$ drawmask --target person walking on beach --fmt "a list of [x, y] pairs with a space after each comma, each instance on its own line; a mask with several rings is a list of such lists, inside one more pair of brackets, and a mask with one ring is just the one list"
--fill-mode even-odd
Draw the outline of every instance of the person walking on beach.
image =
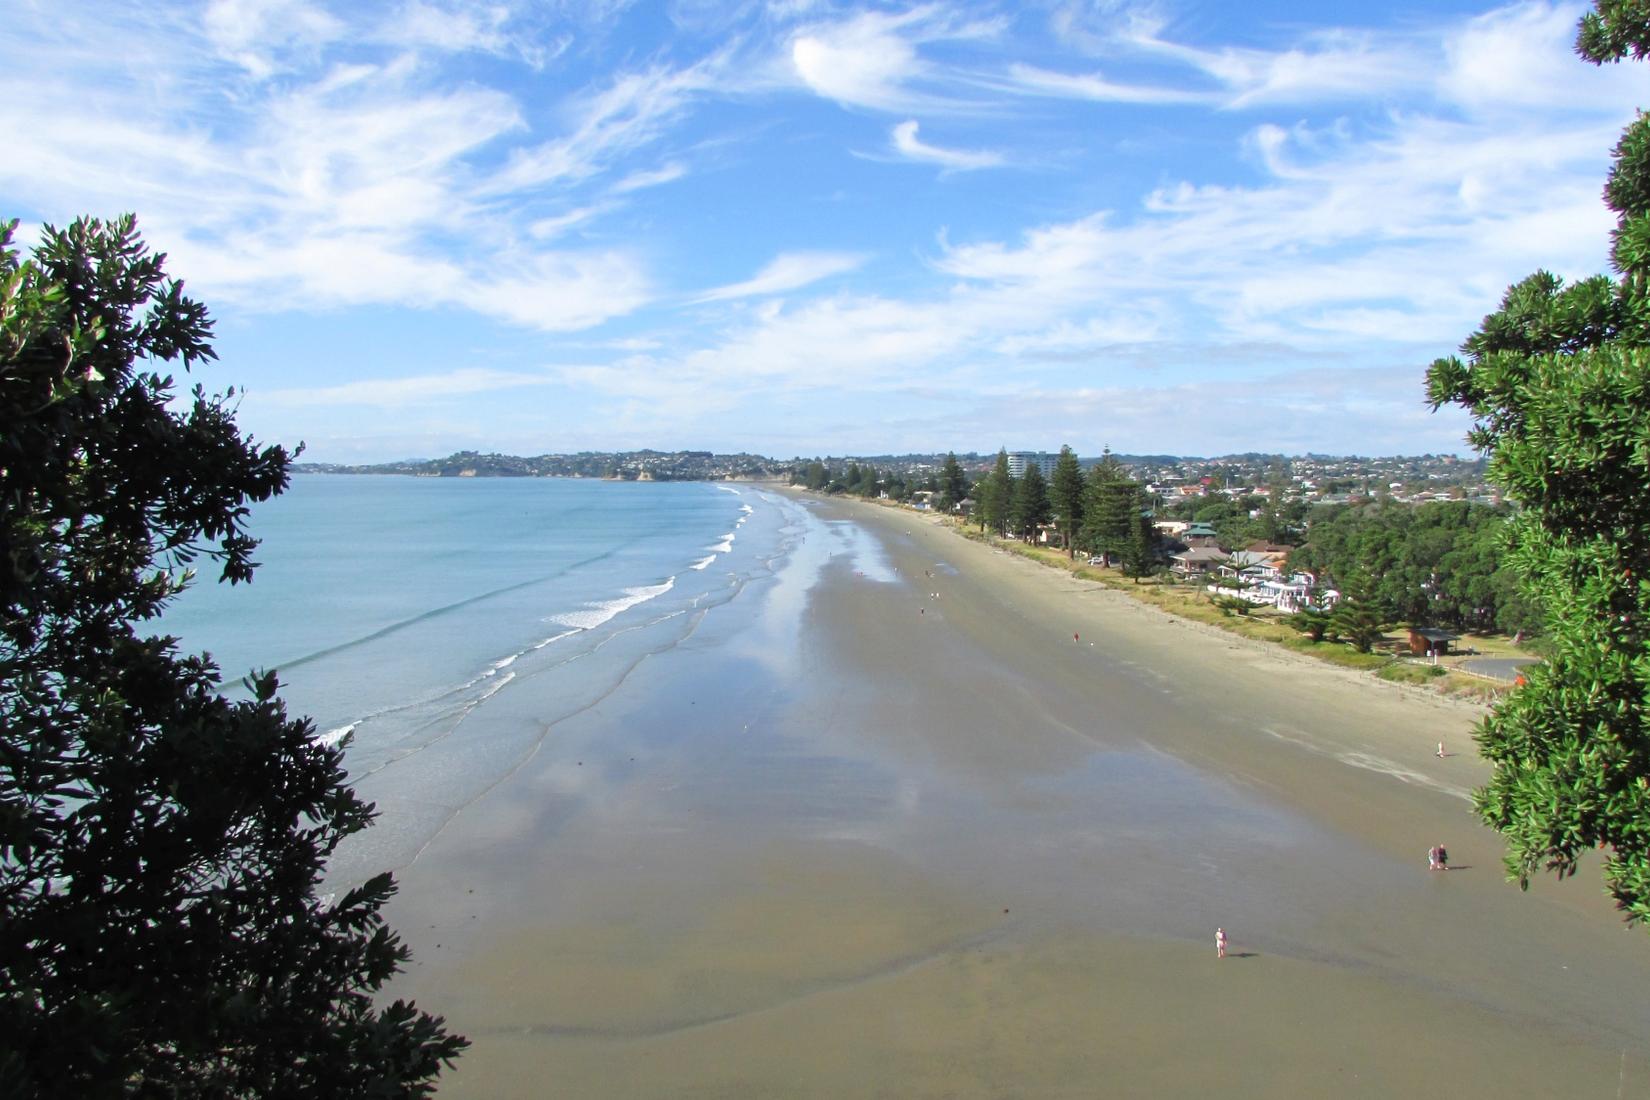
[[1227, 935], [1224, 929], [1217, 927], [1215, 938], [1217, 953], [1217, 958], [1222, 959], [1226, 958], [1227, 948]]
[[1445, 756], [1443, 741], [1439, 741], [1437, 749], [1436, 756], [1443, 759]]
[[1446, 849], [1441, 843], [1436, 846], [1437, 858], [1437, 869], [1441, 871], [1448, 871], [1448, 854]]

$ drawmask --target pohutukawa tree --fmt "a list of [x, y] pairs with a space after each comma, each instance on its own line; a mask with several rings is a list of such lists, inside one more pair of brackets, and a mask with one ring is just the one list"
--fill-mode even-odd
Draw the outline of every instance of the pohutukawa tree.
[[[1509, 552], [1526, 593], [1541, 609], [1552, 644], [1550, 659], [1527, 673], [1527, 683], [1498, 705], [1477, 736], [1495, 774], [1476, 799], [1480, 815], [1508, 838], [1507, 870], [1524, 886], [1543, 867], [1564, 877], [1575, 873], [1583, 852], [1603, 847], [1606, 886], [1631, 923], [1650, 914], [1650, 575], [1650, 271], [1650, 118], [1641, 112], [1618, 143], [1604, 196], [1618, 216], [1611, 255], [1616, 278], [1597, 276], [1569, 285], [1542, 271], [1510, 288], [1501, 305], [1463, 345], [1464, 356], [1434, 361], [1427, 375], [1431, 405], [1461, 404], [1476, 418], [1470, 442], [1490, 457], [1490, 474], [1524, 507], [1506, 526]], [[1595, 64], [1650, 54], [1650, 8], [1641, 0], [1602, 0], [1582, 21], [1576, 49]]]
[[255, 542], [246, 532], [247, 506], [287, 487], [289, 454], [240, 435], [228, 400], [202, 391], [175, 408], [173, 381], [155, 371], [164, 362], [190, 370], [214, 358], [206, 310], [169, 278], [128, 217], [47, 229], [31, 261], [11, 247], [15, 222], [0, 227], [0, 1096], [421, 1096], [466, 1042], [408, 1003], [376, 1004], [373, 995], [409, 956], [378, 912], [395, 887], [386, 873], [330, 901], [317, 896], [325, 861], [342, 839], [368, 825], [374, 811], [347, 787], [340, 750], [317, 743], [309, 721], [287, 716], [273, 674], [257, 675], [245, 700], [225, 699], [216, 667], [145, 629], [178, 591], [189, 562], [209, 562], [232, 584], [252, 577]]

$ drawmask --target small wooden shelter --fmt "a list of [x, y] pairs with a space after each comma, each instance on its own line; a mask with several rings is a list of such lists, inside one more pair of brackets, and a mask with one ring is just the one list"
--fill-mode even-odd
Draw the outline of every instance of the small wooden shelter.
[[1448, 654], [1450, 643], [1459, 639], [1460, 635], [1439, 629], [1412, 627], [1409, 632], [1409, 645], [1413, 656], [1434, 658]]

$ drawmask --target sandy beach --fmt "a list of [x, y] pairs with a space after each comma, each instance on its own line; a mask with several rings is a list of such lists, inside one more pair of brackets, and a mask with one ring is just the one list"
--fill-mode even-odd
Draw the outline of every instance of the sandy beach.
[[[441, 1089], [450, 1097], [975, 1097], [1650, 1096], [1650, 942], [1618, 921], [1591, 874], [1521, 892], [1503, 878], [1500, 841], [1471, 818], [1468, 792], [1487, 775], [1470, 739], [1480, 711], [1170, 618], [1123, 596], [964, 539], [919, 515], [854, 503], [808, 499], [809, 532], [791, 559], [549, 734], [532, 759], [463, 811], [404, 869], [389, 915], [417, 955], [391, 991], [440, 1012], [476, 1043]], [[1426, 850], [1446, 843], [1454, 869], [1429, 873]], [[1231, 934], [1231, 957], [1215, 959], [1215, 927]]]

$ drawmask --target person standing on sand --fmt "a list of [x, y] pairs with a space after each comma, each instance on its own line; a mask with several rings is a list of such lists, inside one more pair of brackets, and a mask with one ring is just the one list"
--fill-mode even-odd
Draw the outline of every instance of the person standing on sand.
[[1437, 749], [1436, 756], [1443, 759], [1445, 756], [1443, 741], [1439, 741]]
[[1217, 950], [1217, 958], [1222, 959], [1226, 957], [1227, 949], [1227, 935], [1224, 929], [1217, 927], [1215, 939]]

